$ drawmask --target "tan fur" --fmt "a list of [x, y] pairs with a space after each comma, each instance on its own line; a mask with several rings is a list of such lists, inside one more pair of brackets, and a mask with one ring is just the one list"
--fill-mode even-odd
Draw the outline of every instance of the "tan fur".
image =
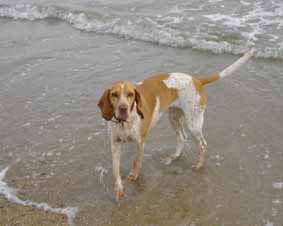
[[156, 100], [158, 96], [160, 100], [160, 111], [164, 111], [177, 97], [177, 90], [175, 89], [169, 88], [165, 85], [163, 81], [167, 79], [170, 75], [167, 73], [161, 73], [157, 75], [156, 75], [144, 80], [143, 83], [137, 86], [136, 89], [141, 95], [142, 105], [142, 111], [144, 115], [144, 120], [143, 118], [142, 124], [141, 133], [144, 140], [149, 128], [153, 114], [155, 106], [156, 106]]
[[99, 101], [98, 105], [100, 108], [102, 113], [102, 117], [106, 120], [111, 120], [113, 117], [114, 111], [113, 107], [110, 102], [109, 93], [110, 95], [110, 89], [106, 89], [108, 90], [105, 90], [102, 96]]
[[204, 88], [202, 83], [198, 78], [194, 77], [192, 77], [192, 80], [196, 90], [200, 97], [200, 101], [199, 104], [202, 110], [204, 110], [206, 103], [207, 99], [204, 92]]
[[198, 93], [200, 97], [200, 101], [199, 104], [201, 108], [202, 109], [204, 110], [206, 103], [207, 99], [205, 94], [204, 91], [204, 86], [211, 83], [216, 81], [220, 79], [219, 73], [204, 77], [192, 77], [193, 83], [195, 87], [195, 88]]
[[209, 76], [201, 77], [197, 77], [197, 78], [201, 83], [202, 85], [206, 85], [211, 83], [220, 79], [219, 73], [217, 73]]

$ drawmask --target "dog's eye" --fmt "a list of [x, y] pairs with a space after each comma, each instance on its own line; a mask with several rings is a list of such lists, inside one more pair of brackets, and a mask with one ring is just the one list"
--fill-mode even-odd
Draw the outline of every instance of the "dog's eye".
[[118, 93], [115, 92], [111, 94], [112, 97], [117, 98], [118, 98]]
[[127, 97], [128, 96], [129, 97], [133, 97], [135, 95], [132, 93], [128, 93]]

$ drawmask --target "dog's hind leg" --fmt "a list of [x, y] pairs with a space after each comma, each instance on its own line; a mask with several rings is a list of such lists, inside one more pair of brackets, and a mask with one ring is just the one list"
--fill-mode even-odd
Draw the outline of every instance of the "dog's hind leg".
[[184, 126], [185, 126], [185, 118], [182, 109], [175, 107], [171, 107], [168, 109], [169, 119], [170, 123], [172, 127], [176, 133], [177, 137], [177, 142], [176, 149], [175, 153], [174, 153], [170, 155], [164, 159], [165, 164], [169, 164], [173, 161], [181, 156], [183, 148], [184, 148], [185, 141], [187, 137]]
[[186, 119], [188, 127], [193, 137], [195, 142], [198, 147], [199, 151], [199, 158], [196, 162], [192, 167], [193, 169], [197, 170], [201, 168], [204, 164], [205, 160], [205, 156], [207, 151], [207, 144], [202, 132], [203, 120], [204, 115], [204, 111], [198, 111], [191, 114], [186, 114]]

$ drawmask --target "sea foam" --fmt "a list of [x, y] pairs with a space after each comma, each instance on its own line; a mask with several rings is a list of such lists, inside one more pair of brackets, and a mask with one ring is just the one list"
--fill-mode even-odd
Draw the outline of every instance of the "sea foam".
[[7, 166], [7, 167], [0, 171], [0, 195], [2, 195], [10, 202], [25, 206], [30, 206], [34, 208], [54, 213], [66, 215], [68, 222], [69, 226], [74, 226], [74, 220], [78, 211], [78, 208], [76, 207], [56, 208], [50, 207], [47, 203], [43, 202], [44, 203], [39, 203], [29, 200], [23, 200], [17, 197], [17, 194], [16, 189], [13, 188], [8, 186], [6, 182], [4, 182], [5, 177], [7, 173], [11, 166]]
[[[244, 16], [235, 14], [227, 15], [221, 12], [214, 14], [201, 14], [205, 11], [201, 11], [198, 18], [191, 17], [186, 17], [187, 11], [191, 11], [192, 8], [175, 7], [164, 14], [160, 14], [144, 16], [131, 16], [115, 13], [104, 15], [99, 11], [94, 9], [90, 12], [76, 10], [55, 6], [43, 6], [30, 4], [0, 5], [0, 17], [18, 20], [28, 20], [32, 21], [36, 20], [55, 19], [66, 22], [74, 28], [87, 32], [93, 32], [103, 34], [110, 34], [129, 39], [129, 38], [178, 48], [190, 48], [211, 51], [217, 53], [244, 54], [252, 45], [256, 47], [255, 57], [283, 59], [283, 46], [279, 43], [281, 34], [276, 31], [283, 28], [283, 5], [277, 5], [271, 10], [266, 9], [256, 2], [253, 7]], [[212, 0], [213, 4], [222, 4], [222, 1]], [[273, 26], [274, 33], [269, 32], [270, 26]], [[272, 38], [272, 42], [268, 41]]]

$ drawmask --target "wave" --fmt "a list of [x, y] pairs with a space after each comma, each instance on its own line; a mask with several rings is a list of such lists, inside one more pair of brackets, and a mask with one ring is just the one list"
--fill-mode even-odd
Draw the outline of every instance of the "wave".
[[[258, 32], [250, 33], [239, 30], [237, 35], [220, 29], [220, 30], [215, 39], [215, 30], [219, 30], [216, 26], [211, 35], [207, 29], [201, 29], [204, 24], [197, 25], [192, 17], [188, 18], [196, 29], [194, 30], [186, 30], [179, 26], [185, 19], [182, 15], [166, 16], [156, 15], [158, 16], [148, 16], [136, 15], [132, 17], [122, 17], [114, 14], [110, 15], [106, 15], [93, 11], [86, 12], [73, 10], [66, 8], [51, 6], [43, 6], [27, 4], [19, 4], [15, 5], [0, 5], [0, 17], [18, 20], [27, 20], [32, 21], [36, 20], [55, 19], [66, 22], [74, 28], [81, 30], [81, 31], [115, 35], [123, 38], [139, 40], [157, 44], [180, 48], [190, 48], [208, 51], [215, 53], [222, 53], [241, 54], [247, 51], [252, 46], [254, 46], [257, 40], [249, 38]], [[272, 46], [256, 45], [256, 52], [254, 56], [264, 58], [283, 59], [283, 42]], [[208, 15], [207, 18], [216, 21], [226, 19], [226, 25], [231, 25], [231, 23], [227, 23], [227, 17], [219, 15], [216, 19]], [[241, 27], [238, 20], [235, 27]]]
[[8, 186], [6, 182], [3, 181], [5, 178], [7, 172], [10, 168], [10, 166], [7, 166], [7, 167], [1, 170], [0, 171], [0, 195], [2, 195], [10, 202], [25, 206], [30, 206], [34, 208], [39, 209], [50, 212], [64, 215], [67, 217], [68, 223], [70, 226], [74, 226], [74, 220], [78, 211], [77, 207], [56, 208], [51, 207], [46, 203], [39, 203], [29, 200], [23, 200], [18, 197], [14, 188]]

